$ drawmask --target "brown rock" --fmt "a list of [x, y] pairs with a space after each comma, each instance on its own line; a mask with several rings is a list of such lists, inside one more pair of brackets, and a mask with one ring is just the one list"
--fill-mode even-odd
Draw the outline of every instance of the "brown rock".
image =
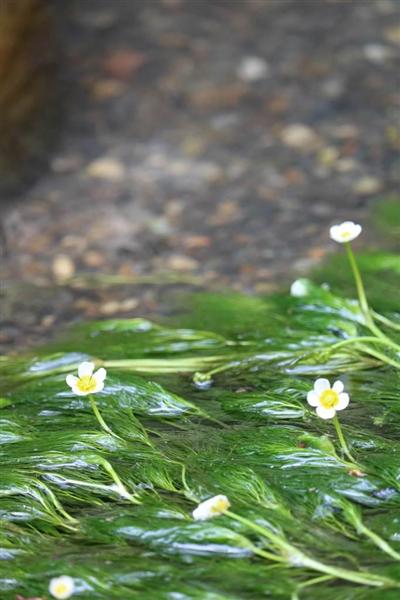
[[108, 74], [117, 79], [126, 80], [133, 76], [143, 65], [146, 61], [146, 57], [143, 53], [127, 49], [123, 49], [114, 51], [107, 56], [103, 61], [103, 68]]

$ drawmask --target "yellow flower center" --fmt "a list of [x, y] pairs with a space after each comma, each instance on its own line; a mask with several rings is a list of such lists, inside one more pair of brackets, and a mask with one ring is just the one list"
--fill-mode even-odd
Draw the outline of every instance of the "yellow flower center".
[[95, 391], [97, 386], [97, 383], [95, 379], [90, 375], [86, 375], [84, 376], [79, 378], [76, 385], [79, 390], [84, 393], [90, 393]]
[[67, 594], [69, 595], [71, 591], [70, 586], [70, 585], [64, 582], [60, 582], [55, 585], [53, 592], [54, 592], [54, 596], [63, 598]]
[[224, 498], [218, 498], [213, 504], [211, 508], [211, 512], [214, 513], [218, 514], [225, 511], [230, 507], [230, 503]]
[[339, 400], [339, 396], [337, 392], [331, 389], [326, 389], [328, 390], [323, 391], [320, 396], [320, 402], [323, 407], [327, 409], [332, 408], [333, 408], [338, 404]]

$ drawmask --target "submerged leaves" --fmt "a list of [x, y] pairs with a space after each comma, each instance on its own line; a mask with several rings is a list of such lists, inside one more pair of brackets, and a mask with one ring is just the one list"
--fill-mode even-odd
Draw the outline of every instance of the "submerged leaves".
[[[183, 328], [162, 327], [141, 319], [115, 320], [84, 325], [35, 356], [0, 360], [0, 559], [0, 595], [3, 600], [48, 596], [48, 582], [66, 572], [73, 578], [77, 596], [105, 600], [143, 598], [217, 600], [256, 598], [326, 600], [397, 598], [398, 590], [385, 589], [399, 584], [398, 559], [400, 548], [400, 429], [399, 380], [392, 369], [380, 369], [381, 361], [352, 339], [369, 335], [357, 303], [307, 281], [296, 294], [257, 298], [241, 296], [196, 295], [196, 309], [182, 318]], [[352, 410], [342, 412], [346, 434], [363, 468], [357, 469], [336, 451], [331, 426], [310, 414], [304, 399], [317, 375], [347, 371], [346, 387], [352, 390]], [[97, 368], [107, 368], [107, 379], [95, 399], [112, 433], [99, 430], [87, 399], [78, 397], [65, 387], [65, 374], [73, 372], [82, 361], [93, 361]], [[239, 516], [235, 519], [230, 509], [213, 521], [195, 522], [189, 517], [199, 501], [221, 494], [223, 489]], [[390, 305], [392, 321], [399, 320], [391, 290], [399, 288], [399, 270], [389, 256], [369, 269], [390, 271], [380, 311]], [[214, 385], [195, 387], [192, 377], [197, 371]], [[376, 594], [361, 586], [378, 586]], [[336, 578], [349, 581], [337, 586]]]

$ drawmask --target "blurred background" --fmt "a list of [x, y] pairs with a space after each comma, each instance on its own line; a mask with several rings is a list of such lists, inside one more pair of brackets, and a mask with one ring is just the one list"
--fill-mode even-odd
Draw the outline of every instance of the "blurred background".
[[7, 352], [51, 336], [60, 326], [82, 318], [165, 314], [171, 287], [227, 288], [262, 294], [308, 271], [334, 249], [326, 234], [330, 224], [347, 218], [364, 223], [374, 202], [398, 194], [400, 163], [400, 1], [394, 0], [68, 0], [0, 0], [0, 202], [2, 267], [0, 347]]

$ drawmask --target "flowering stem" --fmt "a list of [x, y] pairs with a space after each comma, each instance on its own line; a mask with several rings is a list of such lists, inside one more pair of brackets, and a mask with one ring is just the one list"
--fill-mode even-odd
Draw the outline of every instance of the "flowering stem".
[[225, 514], [235, 520], [240, 522], [269, 540], [274, 546], [280, 550], [283, 557], [288, 564], [294, 566], [308, 568], [333, 577], [364, 585], [368, 585], [376, 587], [393, 586], [398, 587], [399, 583], [381, 576], [366, 572], [358, 572], [343, 568], [325, 564], [308, 556], [281, 537], [268, 529], [257, 524], [248, 519], [230, 511], [227, 510]]
[[105, 431], [109, 434], [115, 436], [113, 432], [108, 426], [101, 415], [94, 398], [90, 393], [89, 398], [93, 412], [97, 419], [102, 429]]
[[353, 251], [350, 242], [346, 242], [345, 245], [349, 262], [351, 266], [357, 289], [358, 296], [361, 310], [369, 327], [372, 322], [372, 319], [364, 287], [361, 275], [357, 265]]
[[392, 347], [399, 352], [400, 346], [394, 342], [383, 333], [375, 324], [373, 319], [372, 312], [369, 307], [362, 278], [351, 246], [350, 242], [346, 242], [345, 245], [349, 262], [351, 266], [357, 289], [360, 307], [365, 319], [366, 324], [373, 333], [379, 338], [386, 341], [387, 345]]
[[352, 456], [349, 449], [346, 441], [339, 421], [337, 415], [335, 415], [333, 419], [333, 420], [340, 445], [344, 453], [351, 462], [356, 464], [356, 462]]

